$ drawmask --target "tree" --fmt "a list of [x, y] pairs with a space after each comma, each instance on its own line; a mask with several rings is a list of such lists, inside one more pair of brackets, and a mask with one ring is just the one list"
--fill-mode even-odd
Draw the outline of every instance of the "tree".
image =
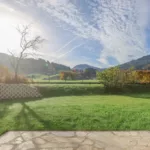
[[17, 82], [18, 77], [18, 73], [20, 65], [21, 60], [28, 57], [29, 56], [35, 56], [37, 52], [38, 48], [39, 50], [39, 45], [44, 42], [44, 39], [39, 36], [36, 36], [30, 39], [28, 38], [29, 34], [29, 31], [30, 25], [26, 25], [28, 26], [23, 26], [22, 29], [19, 27], [18, 26], [17, 30], [19, 33], [21, 37], [20, 40], [20, 49], [18, 51], [19, 54], [17, 56], [12, 50], [8, 50], [8, 51], [11, 55], [11, 59], [10, 60], [12, 68], [13, 68], [14, 72], [15, 81]]
[[111, 88], [119, 86], [119, 68], [117, 67], [113, 67], [115, 68], [110, 68], [105, 70], [101, 72], [98, 72], [97, 74], [97, 78], [98, 80], [102, 80], [105, 87], [107, 88]]
[[86, 68], [88, 69], [85, 69], [84, 73], [84, 77], [93, 78], [91, 77], [96, 77], [96, 69], [90, 68]]
[[65, 80], [66, 81], [69, 77], [69, 79], [74, 80], [77, 74], [77, 73], [70, 71], [62, 71], [64, 72], [60, 72], [60, 78], [61, 80]]
[[97, 79], [103, 82], [103, 83], [105, 87], [105, 89], [109, 90], [122, 89], [125, 85], [136, 82], [137, 76], [136, 71], [132, 70], [134, 69], [132, 68], [128, 70], [122, 70], [118, 68], [120, 67], [112, 67], [114, 68], [110, 68], [105, 70], [101, 72], [97, 72]]

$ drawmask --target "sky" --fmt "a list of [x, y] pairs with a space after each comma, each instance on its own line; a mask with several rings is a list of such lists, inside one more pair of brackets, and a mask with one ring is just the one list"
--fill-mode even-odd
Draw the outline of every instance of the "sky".
[[87, 64], [102, 68], [118, 65], [150, 54], [150, 0], [0, 0], [0, 52], [8, 53], [8, 50], [20, 51], [19, 44], [20, 37], [16, 29], [19, 26], [31, 24], [30, 33], [33, 36], [39, 35], [46, 40], [41, 46], [39, 50], [40, 57], [50, 61], [63, 64], [72, 67], [78, 64]]

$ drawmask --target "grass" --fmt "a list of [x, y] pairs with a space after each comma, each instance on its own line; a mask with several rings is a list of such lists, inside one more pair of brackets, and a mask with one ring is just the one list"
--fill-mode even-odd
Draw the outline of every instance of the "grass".
[[[149, 91], [150, 85], [130, 85], [126, 94], [118, 95], [112, 95], [104, 93], [104, 88], [102, 84], [39, 84], [35, 86], [37, 86], [40, 91], [43, 95], [43, 99], [34, 101], [33, 99], [29, 100], [21, 100], [0, 101], [0, 134], [10, 130], [150, 130], [150, 95]], [[143, 94], [144, 91], [148, 93]]]
[[[80, 83], [98, 83], [99, 81], [95, 79], [96, 80], [90, 80], [92, 79], [86, 80], [65, 80], [67, 81], [63, 80], [56, 80], [55, 77], [58, 77], [59, 79], [59, 74], [48, 76], [48, 75], [34, 74], [33, 74], [36, 78], [33, 79], [34, 82], [38, 82], [49, 83], [73, 83], [71, 84], [75, 83], [79, 84]], [[32, 83], [32, 79], [30, 78], [27, 79], [31, 80]], [[32, 77], [32, 74], [29, 76]], [[45, 77], [47, 80], [44, 80]], [[47, 79], [51, 78], [50, 79], [50, 80]]]
[[[35, 82], [49, 82], [48, 78], [49, 79], [50, 77], [50, 81], [53, 81], [53, 78], [58, 77], [59, 77], [59, 74], [49, 76], [47, 75], [40, 75], [38, 74], [33, 76], [37, 77], [32, 80]], [[44, 80], [44, 78], [46, 79], [48, 80]], [[57, 81], [56, 79], [55, 81]], [[58, 81], [59, 81], [59, 80], [58, 79]]]
[[1, 134], [9, 130], [150, 130], [150, 94], [132, 94], [130, 95], [111, 95], [79, 96], [70, 96], [45, 98], [45, 99], [33, 101], [26, 101], [18, 100], [4, 102], [4, 101], [0, 103], [0, 134]]

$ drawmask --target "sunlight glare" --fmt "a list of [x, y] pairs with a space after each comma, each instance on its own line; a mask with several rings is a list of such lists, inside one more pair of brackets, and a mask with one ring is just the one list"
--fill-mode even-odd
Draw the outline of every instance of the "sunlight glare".
[[19, 40], [19, 35], [16, 30], [15, 27], [17, 26], [18, 22], [17, 20], [10, 16], [3, 16], [5, 15], [1, 16], [0, 14], [0, 39], [1, 43], [0, 52], [7, 52], [7, 49], [12, 48], [12, 49], [17, 48]]

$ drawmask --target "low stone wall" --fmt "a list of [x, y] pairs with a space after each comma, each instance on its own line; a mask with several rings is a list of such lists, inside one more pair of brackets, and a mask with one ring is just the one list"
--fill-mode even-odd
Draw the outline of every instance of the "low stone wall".
[[41, 95], [37, 89], [36, 87], [25, 84], [0, 84], [0, 100], [7, 99], [12, 99], [27, 98], [37, 98], [41, 97]]

